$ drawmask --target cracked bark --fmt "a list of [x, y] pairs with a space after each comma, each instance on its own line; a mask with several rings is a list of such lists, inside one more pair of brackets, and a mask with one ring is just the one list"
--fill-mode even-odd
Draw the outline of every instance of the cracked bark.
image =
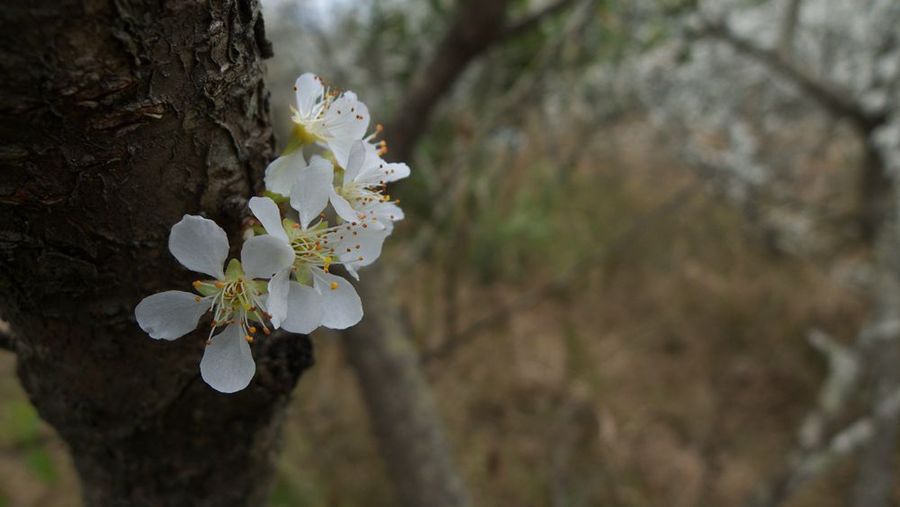
[[235, 244], [247, 197], [259, 188], [259, 177], [273, 149], [261, 58], [270, 54], [256, 0], [212, 2], [172, 1], [145, 3], [129, 0], [13, 0], [0, 9], [0, 65], [5, 79], [0, 84], [0, 172], [0, 311], [13, 329], [20, 381], [42, 417], [53, 425], [70, 447], [81, 481], [85, 505], [261, 505], [268, 492], [283, 408], [301, 372], [312, 364], [312, 349], [306, 337], [274, 335], [253, 345], [259, 371], [249, 389], [235, 395], [221, 395], [199, 380], [198, 365], [206, 334], [203, 329], [173, 342], [151, 341], [133, 321], [133, 307], [142, 297], [167, 288], [187, 288], [193, 275], [177, 265], [167, 250], [168, 229], [186, 213], [201, 213], [221, 223]]

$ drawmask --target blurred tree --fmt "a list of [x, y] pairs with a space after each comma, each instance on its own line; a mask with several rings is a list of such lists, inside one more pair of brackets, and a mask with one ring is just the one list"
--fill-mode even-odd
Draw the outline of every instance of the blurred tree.
[[[895, 105], [900, 97], [900, 4], [889, 0], [868, 2], [865, 8], [848, 1], [805, 2], [788, 0], [745, 3], [739, 1], [701, 2], [681, 20], [682, 37], [676, 35], [643, 60], [643, 95], [658, 119], [680, 137], [687, 157], [708, 177], [717, 179], [726, 194], [743, 204], [771, 235], [774, 250], [834, 260], [849, 252], [863, 262], [855, 262], [862, 288], [871, 296], [871, 315], [849, 350], [817, 335], [817, 348], [826, 352], [833, 368], [821, 394], [824, 401], [812, 411], [801, 430], [801, 441], [786, 465], [760, 493], [756, 504], [774, 506], [785, 502], [803, 483], [827, 470], [840, 456], [859, 453], [858, 477], [850, 502], [856, 507], [885, 507], [890, 504], [900, 420], [898, 361], [900, 357], [900, 192], [896, 177], [900, 161], [900, 115]], [[817, 146], [846, 146], [856, 155], [837, 175], [804, 163]], [[852, 398], [866, 399], [868, 415], [849, 425], [840, 425]], [[849, 360], [853, 368], [836, 368]]]

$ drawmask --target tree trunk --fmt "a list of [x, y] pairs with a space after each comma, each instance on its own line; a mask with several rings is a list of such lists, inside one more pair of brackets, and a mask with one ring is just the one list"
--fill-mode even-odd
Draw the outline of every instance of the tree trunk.
[[311, 347], [306, 337], [272, 336], [253, 345], [259, 369], [250, 388], [233, 396], [216, 393], [198, 378], [206, 332], [201, 330], [173, 342], [151, 340], [133, 321], [133, 308], [142, 297], [167, 288], [187, 290], [194, 275], [179, 266], [167, 251], [168, 229], [186, 213], [202, 213], [226, 227], [235, 245], [247, 197], [256, 189], [273, 146], [261, 60], [270, 53], [256, 0], [205, 2], [178, 0], [145, 3], [131, 0], [13, 0], [0, 9], [0, 63], [4, 78], [0, 84], [0, 164], [0, 312], [11, 323], [21, 382], [43, 418], [53, 425], [71, 448], [87, 505], [261, 505], [268, 490], [283, 407], [301, 372], [312, 364]]
[[[374, 431], [401, 505], [408, 507], [463, 507], [469, 505], [469, 499], [447, 445], [442, 422], [420, 364], [419, 354], [402, 322], [403, 315], [396, 303], [384, 295], [390, 292], [384, 263], [364, 272], [359, 289], [367, 305], [366, 316], [360, 324], [341, 333], [344, 349], [364, 395]], [[430, 61], [415, 77], [409, 85], [404, 105], [386, 126], [385, 133], [389, 148], [387, 158], [393, 161], [405, 161], [410, 159], [437, 103], [453, 86], [472, 61], [497, 42], [505, 27], [507, 0], [463, 0], [460, 4], [453, 20]]]
[[888, 507], [891, 503], [892, 487], [895, 479], [897, 442], [900, 435], [900, 413], [879, 415], [881, 408], [900, 388], [900, 282], [900, 211], [897, 206], [897, 183], [888, 175], [881, 157], [870, 147], [864, 168], [865, 175], [877, 175], [884, 182], [881, 188], [868, 187], [872, 194], [864, 194], [866, 205], [864, 209], [869, 211], [874, 234], [873, 299], [873, 312], [864, 330], [860, 345], [867, 367], [868, 379], [872, 387], [869, 408], [874, 423], [873, 436], [861, 454], [852, 499], [853, 507]]
[[441, 419], [433, 400], [430, 389], [419, 364], [419, 355], [412, 341], [402, 326], [402, 316], [398, 305], [378, 289], [384, 287], [380, 271], [365, 273], [368, 282], [361, 285], [361, 293], [367, 305], [365, 319], [357, 326], [343, 333], [344, 352], [356, 374], [368, 408], [374, 432], [401, 505], [412, 507], [463, 507], [470, 504], [446, 442]]

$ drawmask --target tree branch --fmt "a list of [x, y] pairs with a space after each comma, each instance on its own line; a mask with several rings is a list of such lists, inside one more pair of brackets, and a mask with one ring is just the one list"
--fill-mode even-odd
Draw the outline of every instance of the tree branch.
[[472, 61], [496, 45], [523, 34], [539, 25], [544, 20], [562, 11], [578, 0], [559, 0], [518, 21], [507, 24], [506, 20], [508, 0], [466, 0], [460, 7], [450, 27], [439, 44], [428, 65], [422, 67], [409, 86], [405, 106], [385, 127], [385, 137], [391, 142], [388, 157], [392, 160], [408, 160], [414, 147], [427, 126], [433, 109], [456, 82]]
[[886, 120], [885, 113], [872, 114], [867, 112], [851, 95], [848, 91], [813, 74], [806, 69], [788, 59], [778, 51], [760, 47], [732, 32], [724, 23], [709, 21], [700, 29], [699, 34], [713, 37], [727, 43], [740, 53], [754, 60], [793, 82], [827, 111], [840, 118], [848, 119], [864, 132], [869, 133]]
[[783, 59], [788, 60], [792, 59], [795, 34], [798, 23], [802, 0], [785, 0], [785, 4], [784, 11], [779, 28], [779, 32], [777, 46], [777, 50]]
[[8, 330], [0, 330], [0, 350], [6, 350], [15, 353], [16, 351], [16, 340]]
[[514, 22], [509, 23], [499, 36], [498, 40], [505, 40], [517, 37], [535, 28], [543, 21], [563, 11], [571, 5], [575, 4], [579, 0], [559, 0], [546, 6]]
[[830, 470], [842, 459], [854, 454], [868, 444], [877, 435], [876, 426], [881, 422], [894, 420], [900, 413], [900, 389], [882, 401], [872, 415], [860, 418], [832, 436], [826, 444], [808, 452], [798, 459], [785, 476], [778, 481], [775, 487], [756, 498], [750, 505], [754, 507], [777, 507], [793, 495], [799, 488]]

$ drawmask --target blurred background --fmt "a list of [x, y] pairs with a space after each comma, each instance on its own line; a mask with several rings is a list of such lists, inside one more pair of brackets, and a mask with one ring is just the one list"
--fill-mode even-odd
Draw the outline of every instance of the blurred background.
[[[900, 7], [896, 0], [484, 0], [459, 6], [451, 0], [262, 0], [267, 31], [276, 55], [267, 62], [273, 119], [280, 148], [287, 137], [293, 80], [300, 72], [313, 71], [335, 86], [355, 91], [386, 130], [389, 151], [409, 162], [414, 175], [391, 189], [408, 214], [389, 241], [379, 264], [398, 332], [413, 345], [445, 431], [450, 453], [474, 506], [732, 506], [753, 505], [886, 507], [900, 502], [896, 465], [900, 424], [900, 276], [894, 176], [900, 165]], [[397, 504], [363, 398], [335, 332], [314, 332], [317, 365], [301, 379], [288, 415], [272, 506], [391, 506]], [[2, 351], [0, 362], [0, 506], [77, 506], [77, 481], [62, 444], [31, 408], [15, 377], [13, 357]]]

